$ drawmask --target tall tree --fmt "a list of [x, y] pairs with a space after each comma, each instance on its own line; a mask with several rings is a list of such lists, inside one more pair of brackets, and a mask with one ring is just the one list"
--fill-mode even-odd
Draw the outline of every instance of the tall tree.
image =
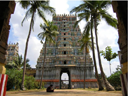
[[79, 20], [77, 21], [76, 22], [74, 25], [75, 28], [76, 26], [81, 20], [86, 19], [84, 20], [88, 21], [84, 29], [83, 35], [85, 35], [89, 34], [90, 31], [91, 33], [91, 37], [92, 47], [93, 59], [94, 65], [96, 78], [99, 86], [99, 90], [103, 90], [104, 89], [100, 79], [99, 79], [97, 67], [95, 56], [94, 44], [93, 35], [92, 28], [93, 30], [93, 22], [92, 18], [91, 11], [90, 9], [86, 9], [88, 8], [88, 4], [85, 2], [83, 3], [77, 7], [73, 8], [70, 12], [71, 13], [75, 12], [80, 14], [78, 14]]
[[78, 13], [79, 12], [78, 18], [79, 17], [80, 17], [80, 21], [79, 19], [76, 23], [80, 22], [83, 18], [84, 19], [87, 21], [90, 19], [88, 18], [91, 18], [91, 22], [94, 22], [93, 26], [95, 30], [96, 43], [98, 55], [99, 64], [101, 72], [101, 74], [103, 78], [103, 80], [105, 84], [107, 91], [113, 91], [114, 89], [107, 80], [103, 71], [103, 70], [100, 57], [98, 42], [97, 33], [97, 28], [98, 24], [102, 17], [103, 18], [104, 18], [108, 24], [115, 28], [116, 28], [117, 22], [118, 21], [114, 18], [112, 18], [112, 17], [106, 10], [108, 5], [112, 4], [111, 3], [110, 1], [83, 1], [83, 3], [77, 7], [76, 7], [70, 11], [71, 13], [74, 12]]
[[91, 43], [90, 39], [92, 39], [88, 36], [90, 35], [86, 35], [82, 36], [82, 38], [77, 42], [80, 42], [81, 46], [81, 50], [85, 49], [84, 50], [85, 54], [85, 59], [84, 72], [84, 90], [85, 88], [85, 76], [86, 72], [85, 74], [86, 68], [86, 56], [88, 53], [90, 47], [92, 49]]
[[112, 53], [112, 50], [110, 46], [107, 46], [105, 49], [105, 51], [101, 50], [103, 51], [100, 51], [101, 55], [103, 55], [104, 58], [108, 60], [106, 61], [109, 61], [110, 71], [110, 76], [111, 74], [111, 65], [110, 61], [115, 58], [116, 58], [118, 54], [114, 53]]
[[25, 20], [29, 17], [31, 17], [30, 25], [29, 30], [28, 36], [26, 42], [25, 50], [24, 55], [24, 62], [25, 60], [23, 70], [23, 75], [21, 89], [24, 90], [25, 90], [24, 85], [25, 74], [26, 66], [26, 58], [27, 54], [28, 44], [31, 32], [31, 28], [32, 30], [34, 26], [34, 21], [36, 13], [36, 11], [40, 18], [41, 17], [44, 21], [45, 23], [46, 21], [45, 17], [44, 12], [49, 12], [47, 13], [55, 14], [55, 12], [54, 8], [50, 7], [49, 5], [49, 1], [39, 1], [31, 0], [29, 1], [19, 1], [19, 2], [24, 9], [28, 9], [27, 10], [26, 14], [22, 22], [22, 26], [24, 21]]
[[49, 43], [55, 43], [54, 39], [57, 35], [58, 34], [60, 33], [56, 30], [58, 29], [57, 26], [54, 25], [53, 22], [47, 21], [46, 22], [44, 25], [40, 24], [40, 26], [43, 31], [44, 32], [39, 33], [38, 35], [39, 39], [41, 39], [42, 44], [44, 39], [45, 40], [44, 43], [44, 56], [42, 70], [41, 80], [40, 85], [40, 89], [41, 89], [43, 77], [44, 68], [46, 55], [46, 44]]
[[95, 35], [96, 41], [97, 51], [98, 55], [98, 59], [101, 73], [103, 80], [105, 84], [107, 92], [108, 91], [114, 91], [115, 90], [113, 86], [111, 86], [111, 85], [108, 81], [105, 76], [101, 62], [100, 54], [99, 49], [98, 39], [97, 34], [97, 28], [98, 24], [101, 19], [101, 18], [105, 19], [105, 20], [107, 23], [109, 25], [115, 28], [116, 28], [117, 22], [117, 20], [110, 15], [106, 10], [107, 10], [107, 6], [108, 6], [112, 3], [109, 1], [97, 1], [93, 2], [95, 1], [91, 2], [93, 1], [88, 1], [88, 4], [93, 7], [91, 7], [92, 11], [92, 14], [94, 22]]

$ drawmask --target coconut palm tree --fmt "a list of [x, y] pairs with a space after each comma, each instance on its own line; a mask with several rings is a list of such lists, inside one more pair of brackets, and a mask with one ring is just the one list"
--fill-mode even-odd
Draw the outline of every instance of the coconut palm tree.
[[26, 58], [28, 46], [28, 44], [31, 32], [31, 28], [32, 30], [34, 26], [34, 21], [36, 13], [36, 11], [40, 18], [41, 17], [44, 21], [45, 22], [46, 21], [45, 17], [44, 12], [49, 12], [47, 13], [55, 14], [55, 12], [54, 8], [50, 7], [49, 5], [49, 1], [39, 1], [31, 0], [29, 1], [19, 1], [19, 2], [24, 9], [27, 9], [27, 11], [24, 18], [22, 22], [22, 26], [23, 24], [23, 23], [29, 16], [31, 18], [29, 30], [28, 36], [26, 42], [25, 50], [24, 55], [24, 62], [25, 60], [23, 70], [23, 75], [21, 89], [23, 90], [25, 90], [24, 87], [25, 71], [26, 67]]
[[[12, 68], [20, 70], [23, 68], [23, 64], [24, 62], [22, 57], [23, 56], [18, 54], [17, 57], [14, 57], [13, 61], [5, 66], [7, 67], [5, 68]], [[26, 66], [30, 68], [31, 68], [28, 62], [29, 62], [29, 59], [26, 59]]]
[[45, 40], [44, 43], [44, 56], [42, 70], [41, 80], [40, 84], [40, 88], [41, 90], [43, 76], [45, 62], [46, 54], [46, 44], [49, 43], [55, 43], [54, 39], [57, 35], [58, 34], [60, 33], [56, 30], [58, 29], [57, 26], [53, 25], [53, 22], [47, 21], [46, 22], [44, 25], [40, 24], [40, 26], [43, 31], [44, 32], [39, 33], [38, 36], [42, 43], [43, 43], [43, 40]]
[[[103, 79], [104, 82], [106, 87], [107, 91], [113, 91], [114, 89], [107, 80], [103, 71], [103, 70], [100, 57], [98, 42], [97, 33], [97, 28], [98, 24], [102, 17], [103, 18], [104, 18], [109, 25], [111, 25], [111, 26], [116, 28], [116, 26], [117, 22], [115, 18], [111, 18], [113, 17], [106, 11], [107, 6], [111, 4], [111, 2], [109, 1], [83, 1], [83, 3], [77, 7], [76, 7], [69, 12], [73, 13], [71, 12], [76, 12], [76, 13], [80, 12], [78, 16], [79, 17], [81, 17], [79, 21], [76, 22], [76, 24], [82, 20], [83, 19], [87, 20], [86, 21], [90, 20], [88, 19], [91, 18], [91, 22], [95, 22], [93, 24], [93, 26], [95, 30], [96, 43], [98, 55], [99, 64], [101, 72]], [[92, 34], [92, 31], [91, 32]]]
[[[96, 59], [95, 59], [94, 40], [93, 40], [92, 26], [91, 26], [92, 25], [91, 22], [87, 22], [86, 26], [85, 27], [83, 32], [83, 36], [82, 39], [84, 40], [82, 42], [83, 43], [83, 46], [82, 47], [84, 47], [85, 44], [87, 46], [90, 47], [92, 49], [92, 53], [93, 53], [93, 61], [94, 61], [94, 65], [95, 67], [94, 67], [95, 68], [95, 75], [96, 75], [97, 81], [99, 86], [99, 90], [103, 90], [104, 89], [100, 79], [98, 75], [98, 70], [97, 70]], [[90, 33], [90, 30], [91, 30], [91, 38], [88, 37], [90, 36], [89, 32]], [[84, 88], [85, 88], [85, 85], [84, 85]], [[90, 39], [91, 39], [91, 42]], [[87, 49], [84, 49], [87, 50]], [[85, 58], [86, 61], [86, 58]], [[87, 53], [87, 51], [86, 52]], [[85, 79], [85, 77], [84, 78]], [[85, 82], [85, 80], [84, 81]], [[86, 84], [84, 83], [84, 84]], [[85, 65], [86, 66], [86, 65]], [[85, 74], [85, 73], [84, 73]]]
[[97, 51], [98, 55], [98, 59], [101, 73], [103, 80], [105, 84], [107, 92], [108, 91], [114, 91], [115, 90], [113, 86], [111, 86], [109, 82], [107, 80], [105, 76], [101, 62], [100, 54], [99, 49], [98, 39], [97, 34], [97, 28], [98, 24], [102, 17], [103, 18], [104, 18], [108, 25], [113, 26], [111, 27], [118, 28], [116, 27], [117, 23], [117, 21], [114, 17], [113, 19], [112, 17], [106, 10], [107, 6], [111, 4], [111, 2], [109, 1], [94, 1], [97, 3], [93, 4], [94, 2], [92, 4], [92, 0], [90, 3], [88, 0], [88, 4], [92, 6], [93, 7], [92, 12], [92, 14], [94, 22], [95, 35], [96, 41]]
[[[13, 65], [14, 63], [14, 68], [19, 69], [17, 70], [21, 70], [23, 67], [24, 62], [22, 56], [23, 55], [18, 55], [18, 56], [15, 60], [14, 58]], [[30, 66], [28, 62], [31, 60], [27, 59], [26, 60], [26, 66], [29, 66], [30, 68]]]
[[84, 72], [84, 90], [85, 88], [85, 77], [86, 63], [86, 55], [89, 53], [87, 52], [91, 46], [91, 50], [92, 49], [91, 42], [89, 36], [90, 35], [86, 35], [82, 37], [78, 42], [80, 42], [81, 48], [82, 51], [84, 48], [85, 52], [85, 59]]
[[99, 87], [99, 90], [103, 90], [104, 89], [102, 84], [98, 76], [97, 64], [96, 63], [95, 54], [94, 45], [93, 34], [92, 30], [93, 26], [93, 21], [91, 17], [92, 17], [91, 14], [91, 10], [86, 9], [87, 6], [88, 8], [87, 3], [84, 2], [84, 3], [80, 5], [77, 7], [76, 7], [69, 12], [71, 13], [75, 12], [80, 14], [78, 14], [79, 20], [75, 22], [74, 27], [76, 27], [76, 26], [81, 20], [86, 19], [84, 20], [88, 21], [84, 29], [83, 35], [84, 33], [84, 35], [89, 34], [89, 33], [91, 29], [91, 38], [92, 46], [93, 60], [94, 64], [95, 68], [94, 66], [95, 70], [95, 73]]

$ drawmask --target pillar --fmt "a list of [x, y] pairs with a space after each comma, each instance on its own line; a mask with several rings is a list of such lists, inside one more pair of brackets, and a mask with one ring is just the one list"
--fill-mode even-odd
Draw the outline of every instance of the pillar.
[[8, 76], [4, 73], [6, 73], [5, 63], [6, 65], [6, 56], [5, 58], [7, 48], [7, 44], [9, 33], [10, 27], [9, 23], [11, 15], [12, 14], [13, 14], [15, 7], [15, 2], [13, 1], [3, 1], [1, 2], [0, 3], [0, 10], [1, 8], [0, 13], [0, 87], [1, 85], [0, 92], [0, 96], [5, 96], [6, 94], [6, 88], [7, 80]]
[[5, 56], [7, 48], [7, 44], [9, 33], [10, 27], [9, 23], [11, 15], [12, 14], [13, 14], [15, 7], [15, 2], [13, 1], [2, 1], [0, 4], [0, 9], [2, 9], [0, 12], [1, 13], [0, 16], [0, 74], [5, 74], [6, 70], [5, 66], [6, 60]]
[[128, 81], [127, 75], [128, 73], [128, 61], [127, 56], [128, 50], [127, 35], [128, 37], [127, 32], [127, 18], [128, 12], [127, 14], [128, 2], [126, 1], [112, 1], [112, 4], [113, 10], [116, 14], [118, 22], [117, 28], [118, 26], [118, 31], [119, 37], [118, 42], [120, 50], [121, 60], [120, 59], [122, 73], [120, 77], [121, 77], [122, 91], [123, 96], [127, 96], [128, 95], [127, 93], [128, 89], [127, 87], [127, 83], [124, 82]]

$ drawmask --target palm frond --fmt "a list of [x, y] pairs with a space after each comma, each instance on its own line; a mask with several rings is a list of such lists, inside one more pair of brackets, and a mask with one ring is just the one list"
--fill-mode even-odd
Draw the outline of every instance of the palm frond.
[[87, 22], [85, 27], [84, 28], [83, 35], [89, 35], [91, 28], [91, 22]]
[[32, 8], [28, 9], [28, 10], [25, 15], [25, 16], [22, 21], [21, 24], [23, 27], [23, 23], [27, 18], [32, 16], [31, 12]]
[[78, 6], [74, 8], [70, 11], [70, 13], [77, 12], [75, 13], [82, 12], [85, 7], [85, 3], [84, 3], [82, 4], [81, 4]]
[[109, 0], [107, 1], [100, 1], [99, 4], [98, 8], [100, 8], [104, 9], [108, 7], [110, 5], [111, 5], [112, 2]]
[[81, 18], [77, 21], [76, 21], [73, 27], [73, 31], [74, 29], [83, 18]]
[[46, 19], [43, 11], [38, 8], [37, 11], [37, 12], [40, 18], [41, 17], [42, 18], [45, 24], [47, 24], [47, 20]]
[[20, 0], [22, 1], [18, 1], [24, 9], [27, 9], [30, 5], [30, 1], [24, 1]]
[[56, 13], [54, 8], [47, 5], [42, 4], [40, 8], [41, 9], [48, 13], [49, 14], [55, 15]]
[[80, 18], [82, 18], [80, 17], [85, 18], [86, 21], [88, 21], [90, 17], [91, 13], [90, 11], [86, 10], [83, 11], [85, 12], [78, 14], [79, 19]]
[[104, 10], [102, 10], [101, 8], [100, 13], [103, 19], [104, 18], [108, 24], [109, 25], [110, 25], [115, 28], [117, 28], [117, 20], [114, 18], [108, 13]]

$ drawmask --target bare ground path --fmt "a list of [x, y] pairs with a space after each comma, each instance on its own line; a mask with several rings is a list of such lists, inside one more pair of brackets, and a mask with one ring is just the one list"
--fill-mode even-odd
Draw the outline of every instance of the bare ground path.
[[44, 91], [14, 91], [8, 92], [7, 91], [6, 96], [122, 96], [121, 92], [113, 92], [99, 91], [90, 91], [86, 90], [74, 89], [58, 89], [53, 93], [48, 93]]

